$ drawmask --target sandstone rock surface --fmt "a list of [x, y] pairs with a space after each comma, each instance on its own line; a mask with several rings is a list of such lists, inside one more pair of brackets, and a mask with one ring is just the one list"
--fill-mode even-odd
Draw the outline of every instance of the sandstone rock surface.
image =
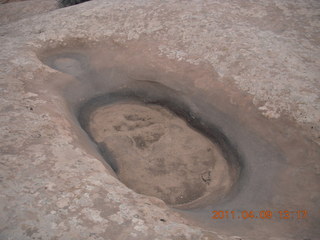
[[[36, 0], [0, 4], [0, 226], [0, 239], [100, 239], [267, 239], [271, 240], [304, 239], [317, 239], [319, 234], [320, 114], [320, 64], [319, 15], [320, 3], [316, 0], [227, 1], [127, 0], [94, 0], [72, 7], [57, 9], [54, 2], [47, 0], [48, 5], [40, 7]], [[235, 208], [240, 211], [259, 207], [264, 200], [276, 211], [285, 209], [296, 210], [308, 208], [310, 215], [308, 219], [280, 221], [252, 220], [239, 222], [221, 221], [214, 222], [210, 219], [213, 206], [202, 211], [208, 213], [202, 217], [208, 224], [199, 224], [190, 212], [187, 218], [168, 207], [159, 199], [138, 194], [121, 183], [90, 144], [84, 145], [85, 137], [76, 125], [62, 92], [66, 84], [76, 80], [75, 76], [52, 69], [40, 60], [42, 54], [54, 49], [78, 47], [93, 48], [108, 42], [120, 49], [111, 60], [100, 61], [94, 65], [105, 64], [135, 63], [134, 56], [151, 56], [163, 65], [163, 72], [172, 73], [179, 64], [185, 64], [184, 74], [192, 77], [196, 67], [206, 66], [211, 71], [198, 73], [190, 80], [180, 79], [180, 91], [193, 96], [192, 88], [200, 95], [205, 96], [208, 102], [222, 107], [221, 111], [232, 112], [233, 118], [250, 129], [228, 125], [232, 131], [250, 134], [254, 132], [263, 136], [255, 141], [234, 137], [240, 150], [245, 142], [249, 145], [278, 146], [281, 158], [267, 150], [257, 157], [257, 161], [270, 153], [270, 160], [259, 163], [264, 172], [259, 181], [253, 183], [249, 177], [240, 182], [245, 187], [239, 191], [246, 195]], [[269, 164], [275, 163], [279, 172], [268, 175]], [[254, 174], [254, 165], [249, 164], [246, 172]], [[153, 76], [152, 66], [145, 76]], [[243, 156], [250, 159], [250, 151]], [[126, 53], [136, 53], [130, 57]]]

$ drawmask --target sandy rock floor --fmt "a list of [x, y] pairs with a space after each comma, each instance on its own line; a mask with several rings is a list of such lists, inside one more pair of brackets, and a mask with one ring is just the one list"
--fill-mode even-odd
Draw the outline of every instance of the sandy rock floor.
[[115, 158], [118, 178], [132, 189], [139, 193], [160, 198], [170, 205], [179, 205], [194, 201], [208, 194], [208, 191], [221, 195], [229, 189], [232, 181], [229, 175], [227, 163], [217, 146], [188, 126], [184, 121], [160, 106], [143, 106], [128, 103], [103, 107], [94, 111], [90, 124], [90, 131], [94, 139], [102, 149], [108, 149]]

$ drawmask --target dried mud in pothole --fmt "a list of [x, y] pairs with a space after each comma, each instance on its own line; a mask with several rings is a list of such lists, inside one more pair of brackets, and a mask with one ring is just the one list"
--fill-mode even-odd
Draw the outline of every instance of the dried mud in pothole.
[[188, 126], [185, 121], [161, 106], [153, 105], [139, 105], [135, 103], [120, 103], [98, 108], [92, 114], [89, 125], [90, 132], [93, 138], [98, 144], [102, 153], [109, 162], [121, 181], [129, 187], [139, 193], [160, 198], [170, 205], [178, 205], [191, 202], [209, 193], [221, 197], [232, 185], [228, 169], [228, 165], [217, 146], [204, 136]]

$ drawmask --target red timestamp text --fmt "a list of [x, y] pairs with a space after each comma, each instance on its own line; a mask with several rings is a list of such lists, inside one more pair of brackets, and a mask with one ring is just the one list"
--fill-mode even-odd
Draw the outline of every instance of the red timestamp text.
[[275, 211], [269, 210], [248, 210], [240, 211], [230, 210], [232, 211], [226, 210], [222, 210], [224, 211], [212, 211], [212, 215], [211, 218], [214, 219], [237, 219], [241, 220], [254, 219], [264, 219], [268, 220], [273, 219], [282, 219], [286, 220], [291, 219], [306, 219], [308, 216], [308, 211], [306, 210], [297, 210], [293, 211], [285, 210], [279, 210]]

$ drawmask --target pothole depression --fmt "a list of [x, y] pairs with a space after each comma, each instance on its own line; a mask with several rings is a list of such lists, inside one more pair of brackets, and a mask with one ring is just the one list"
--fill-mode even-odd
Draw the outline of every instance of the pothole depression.
[[228, 146], [228, 140], [214, 126], [210, 126], [193, 113], [185, 104], [178, 100], [170, 99], [169, 92], [151, 97], [150, 93], [155, 86], [158, 90], [167, 88], [157, 83], [148, 82], [134, 90], [126, 89], [96, 97], [84, 103], [80, 109], [78, 118], [82, 126], [96, 144], [101, 154], [124, 184], [138, 193], [159, 198], [171, 206], [184, 208], [197, 206], [199, 202], [207, 201], [212, 202], [223, 198], [232, 187], [239, 175], [240, 166], [231, 146]]
[[[75, 116], [105, 161], [124, 184], [138, 193], [162, 199], [168, 205], [179, 208], [192, 208], [209, 205], [226, 197], [239, 178], [241, 170], [241, 160], [237, 150], [214, 122], [205, 116], [205, 109], [200, 110], [188, 96], [165, 85], [156, 80], [146, 80], [136, 75], [148, 73], [148, 70], [139, 69], [130, 75], [126, 66], [116, 66], [111, 62], [110, 67], [106, 67], [103, 61], [98, 61], [100, 52], [91, 59], [92, 54], [84, 54], [79, 51], [66, 51], [48, 52], [43, 59], [44, 63], [51, 67], [74, 77], [76, 81], [65, 85], [65, 96]], [[155, 74], [156, 78], [167, 78], [160, 71]], [[113, 57], [109, 53], [108, 60]]]
[[[286, 164], [286, 155], [292, 157], [291, 148], [279, 140], [280, 132], [288, 127], [287, 121], [274, 123], [263, 118], [248, 101], [229, 84], [225, 85], [218, 81], [218, 76], [212, 67], [204, 64], [196, 65], [171, 60], [153, 55], [152, 42], [133, 42], [125, 47], [110, 41], [99, 46], [89, 47], [81, 45], [63, 47], [47, 50], [38, 55], [42, 62], [56, 70], [45, 80], [49, 83], [45, 88], [51, 88], [61, 102], [60, 107], [74, 137], [74, 145], [103, 162], [106, 168], [101, 171], [116, 177], [125, 185], [138, 193], [162, 199], [168, 206], [196, 225], [209, 230], [217, 229], [235, 234], [241, 233], [255, 235], [254, 229], [260, 228], [265, 235], [275, 230], [281, 232], [284, 228], [295, 229], [295, 224], [287, 226], [279, 219], [271, 222], [261, 221], [246, 221], [212, 220], [211, 210], [234, 210], [239, 212], [250, 209], [277, 209], [280, 195], [284, 201], [294, 207], [295, 202], [288, 197], [294, 190], [295, 185], [285, 180], [282, 174], [286, 168], [290, 170]], [[281, 149], [276, 145], [281, 142]]]

